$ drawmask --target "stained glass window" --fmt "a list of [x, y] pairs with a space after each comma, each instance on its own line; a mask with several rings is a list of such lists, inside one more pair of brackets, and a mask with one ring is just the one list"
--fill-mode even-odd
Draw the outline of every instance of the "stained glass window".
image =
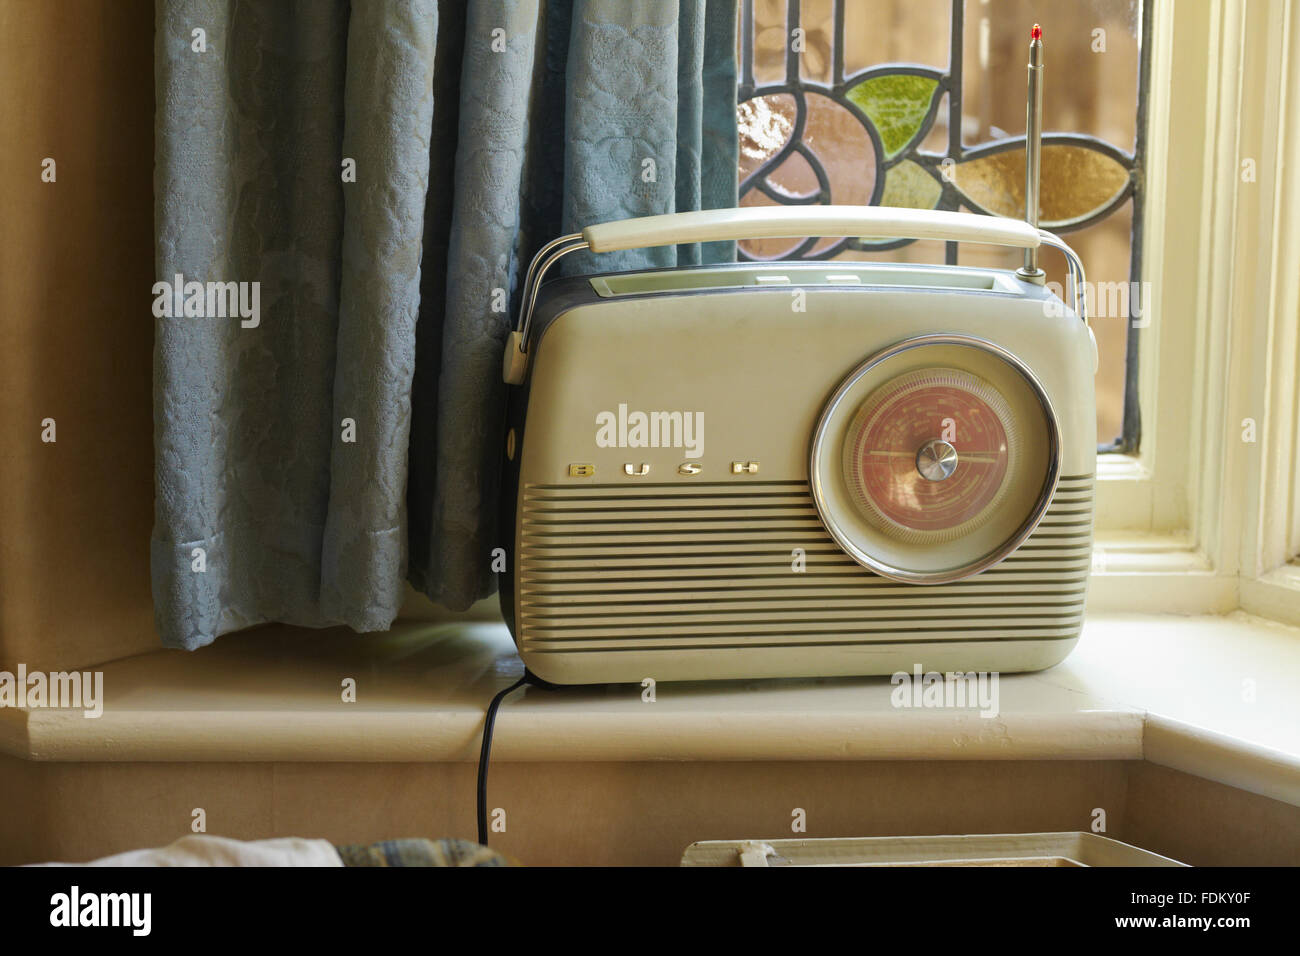
[[[1139, 293], [1146, 67], [1143, 37], [1149, 33], [1150, 4], [1137, 0], [1059, 0], [1050, 4], [1018, 0], [739, 0], [740, 205], [867, 204], [967, 211], [1024, 218], [1026, 64], [1029, 27], [1041, 23], [1046, 50], [1040, 227], [1066, 235], [1086, 262], [1093, 287], [1110, 290], [1109, 300], [1091, 302], [1102, 362], [1097, 380], [1100, 451], [1136, 452], [1140, 436], [1136, 383], [1137, 345], [1147, 300]], [[949, 243], [813, 237], [741, 242], [741, 259], [835, 258], [933, 261], [1014, 268], [1021, 259], [1016, 251]], [[1064, 262], [1045, 254], [1049, 280], [1064, 283]]]

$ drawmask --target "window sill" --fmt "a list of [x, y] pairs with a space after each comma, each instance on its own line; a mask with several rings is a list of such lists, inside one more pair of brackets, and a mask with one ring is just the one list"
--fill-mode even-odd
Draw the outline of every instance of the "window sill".
[[[891, 704], [887, 678], [660, 684], [656, 703], [643, 703], [639, 685], [520, 691], [500, 713], [493, 758], [501, 761], [1144, 759], [1300, 806], [1300, 705], [1288, 683], [1300, 670], [1300, 631], [1237, 613], [1225, 618], [1091, 614], [1078, 649], [1062, 664], [1046, 672], [1002, 677], [999, 716], [988, 720], [972, 710], [896, 709]], [[484, 622], [406, 623], [380, 636], [274, 627], [229, 637], [193, 654], [161, 650], [104, 665], [105, 710], [97, 720], [72, 710], [0, 710], [0, 751], [38, 761], [258, 761], [461, 762], [475, 759], [486, 701], [521, 672], [504, 625]], [[356, 680], [356, 703], [343, 703], [340, 686], [348, 676]], [[1246, 680], [1254, 681], [1254, 704], [1242, 700]]]

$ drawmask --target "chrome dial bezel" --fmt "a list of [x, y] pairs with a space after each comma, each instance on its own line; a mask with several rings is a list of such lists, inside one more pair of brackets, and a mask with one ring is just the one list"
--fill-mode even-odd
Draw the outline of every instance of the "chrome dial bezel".
[[[822, 523], [838, 545], [860, 565], [884, 577], [902, 583], [925, 584], [943, 584], [961, 580], [991, 568], [1013, 553], [1037, 528], [1051, 503], [1060, 476], [1062, 464], [1060, 423], [1049, 396], [1039, 379], [1025, 363], [1007, 349], [981, 338], [955, 333], [934, 333], [908, 338], [873, 354], [844, 379], [824, 406], [813, 433], [809, 454], [809, 477], [813, 500]], [[1048, 440], [1047, 469], [1043, 484], [1033, 507], [1016, 531], [999, 546], [959, 566], [938, 571], [920, 571], [894, 566], [874, 556], [855, 540], [828, 504], [825, 486], [829, 479], [819, 465], [832, 438], [829, 433], [848, 401], [857, 402], [863, 397], [855, 395], [859, 382], [882, 363], [909, 351], [930, 346], [959, 346], [977, 348], [999, 359], [1021, 376], [1043, 411]]]

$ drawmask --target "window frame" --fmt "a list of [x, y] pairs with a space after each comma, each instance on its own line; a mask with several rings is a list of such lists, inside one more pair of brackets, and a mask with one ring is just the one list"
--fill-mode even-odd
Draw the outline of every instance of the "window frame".
[[[1237, 329], [1233, 344], [1237, 350], [1229, 396], [1237, 402], [1224, 426], [1226, 449], [1241, 438], [1241, 419], [1256, 419], [1256, 443], [1238, 445], [1246, 451], [1236, 469], [1245, 511], [1242, 517], [1238, 559], [1242, 609], [1300, 626], [1300, 476], [1300, 266], [1300, 184], [1295, 183], [1295, 158], [1300, 147], [1300, 15], [1288, 2], [1250, 3], [1248, 29], [1269, 31], [1265, 55], [1250, 68], [1262, 76], [1260, 117], [1251, 117], [1247, 133], [1260, 145], [1258, 189], [1239, 189], [1243, 275], [1254, 280], [1243, 284], [1241, 310], [1253, 320]], [[1278, 118], [1270, 124], [1270, 112]]]
[[[1225, 613], [1240, 609], [1300, 626], [1300, 566], [1290, 562], [1300, 551], [1300, 282], [1300, 183], [1279, 173], [1300, 153], [1300, 15], [1283, 0], [1227, 0], [1207, 4], [1144, 0], [1142, 41], [1147, 93], [1140, 135], [1145, 135], [1145, 200], [1133, 210], [1143, 229], [1140, 278], [1151, 291], [1150, 313], [1136, 352], [1136, 401], [1141, 413], [1141, 447], [1098, 457], [1095, 560], [1087, 608], [1130, 612]], [[1243, 446], [1240, 422], [1256, 418], [1259, 440]], [[1241, 158], [1257, 159], [1257, 181], [1242, 182]]]
[[[1294, 263], [1300, 260], [1300, 188], [1281, 173], [1300, 146], [1300, 19], [1283, 0], [1232, 0], [1206, 5], [1154, 0], [1149, 169], [1160, 173], [1149, 182], [1144, 280], [1152, 283], [1152, 322], [1139, 363], [1140, 400], [1147, 425], [1139, 456], [1111, 456], [1098, 467], [1098, 553], [1089, 608], [1222, 613], [1238, 609], [1300, 625], [1300, 569], [1286, 561], [1294, 555], [1300, 420], [1299, 282]], [[1256, 441], [1243, 442], [1243, 421], [1256, 420]], [[1243, 180], [1243, 159], [1255, 159], [1255, 180]], [[1274, 518], [1278, 513], [1290, 515], [1290, 527]]]

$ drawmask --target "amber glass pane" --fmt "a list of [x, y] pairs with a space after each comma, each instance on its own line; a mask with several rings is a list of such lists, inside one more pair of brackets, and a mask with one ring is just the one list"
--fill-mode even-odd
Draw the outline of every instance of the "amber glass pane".
[[[1060, 144], [1044, 144], [1041, 156], [1040, 225], [1051, 230], [1081, 220], [1112, 203], [1129, 184], [1129, 171], [1107, 154], [1083, 146]], [[954, 185], [980, 207], [1000, 216], [1024, 217], [1025, 154], [1022, 147], [959, 162], [952, 171]]]

